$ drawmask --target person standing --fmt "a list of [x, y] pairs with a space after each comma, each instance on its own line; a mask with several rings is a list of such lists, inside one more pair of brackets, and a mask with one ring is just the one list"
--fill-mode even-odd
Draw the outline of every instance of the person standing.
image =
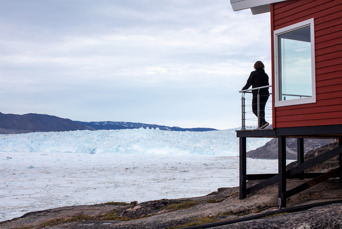
[[[258, 127], [262, 129], [266, 128], [269, 124], [265, 119], [265, 109], [266, 103], [269, 97], [269, 93], [268, 88], [267, 86], [266, 88], [258, 89], [252, 91], [253, 96], [252, 103], [252, 110], [254, 114], [258, 117], [258, 101], [257, 97], [259, 92], [260, 98], [260, 102], [259, 107], [260, 117], [259, 119], [260, 123], [258, 123]], [[254, 65], [254, 67], [255, 71], [252, 71], [248, 79], [246, 85], [241, 90], [245, 90], [252, 86], [252, 88], [256, 88], [266, 86], [270, 85], [269, 84], [269, 78], [264, 69], [264, 64], [260, 61], [256, 61]]]

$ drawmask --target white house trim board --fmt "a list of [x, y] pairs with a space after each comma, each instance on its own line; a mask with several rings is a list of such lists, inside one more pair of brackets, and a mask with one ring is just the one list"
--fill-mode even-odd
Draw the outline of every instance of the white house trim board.
[[253, 15], [262, 14], [262, 13], [266, 13], [270, 12], [270, 5], [262, 5], [264, 6], [260, 6], [251, 8], [251, 11]]
[[269, 5], [274, 3], [286, 1], [287, 0], [230, 0], [232, 6], [234, 11], [242, 10], [251, 8], [251, 9], [256, 7], [265, 6], [269, 7]]
[[[275, 79], [275, 107], [289, 106], [293, 105], [297, 105], [311, 103], [316, 103], [316, 89], [315, 56], [315, 45], [314, 24], [314, 20], [313, 18], [279, 29], [274, 31], [274, 49]], [[312, 82], [312, 97], [284, 101], [280, 101], [279, 94], [280, 89], [279, 86], [279, 67], [278, 58], [279, 60], [278, 51], [278, 36], [283, 33], [288, 32], [301, 28], [306, 26], [310, 26], [311, 46], [311, 70], [312, 74], [311, 78]]]

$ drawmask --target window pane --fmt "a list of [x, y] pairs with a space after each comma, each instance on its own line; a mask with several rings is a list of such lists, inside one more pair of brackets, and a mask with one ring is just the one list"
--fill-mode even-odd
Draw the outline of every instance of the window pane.
[[311, 48], [310, 27], [308, 26], [303, 28], [289, 32], [283, 34], [278, 36], [279, 52], [279, 90], [279, 101], [311, 97], [313, 95], [312, 88]]

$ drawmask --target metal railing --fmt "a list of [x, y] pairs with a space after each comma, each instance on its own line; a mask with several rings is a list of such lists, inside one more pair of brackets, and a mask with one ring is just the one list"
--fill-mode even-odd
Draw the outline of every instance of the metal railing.
[[304, 98], [313, 97], [310, 95], [305, 95], [291, 94], [282, 94], [281, 97], [283, 101], [287, 100], [287, 95], [289, 97]]
[[[260, 120], [260, 90], [266, 88], [270, 88], [271, 86], [272, 85], [269, 85], [265, 86], [249, 89], [239, 91], [242, 95], [241, 101], [242, 119], [241, 129], [243, 130], [259, 128]], [[269, 98], [266, 104], [265, 111], [265, 118], [270, 121], [269, 122], [271, 125], [272, 121], [272, 96], [269, 96]], [[252, 102], [249, 103], [251, 104], [247, 104], [247, 101], [252, 101], [252, 94], [256, 89], [257, 91], [257, 116], [255, 116], [251, 109], [252, 105]], [[291, 97], [304, 98], [312, 97], [310, 95], [288, 94], [282, 94], [282, 100], [287, 100], [287, 97]], [[246, 111], [246, 106], [251, 108], [250, 109], [250, 113]], [[250, 98], [246, 98], [246, 94], [251, 94]], [[249, 121], [248, 125], [246, 125], [246, 121]], [[268, 95], [272, 95], [271, 91]], [[257, 123], [257, 125], [254, 124]]]
[[[249, 129], [255, 129], [255, 127], [259, 128], [260, 120], [260, 89], [268, 88], [272, 86], [270, 85], [266, 85], [268, 86], [265, 86], [249, 89], [238, 91], [243, 94], [242, 95], [241, 101], [242, 119], [241, 129], [246, 131], [247, 127], [246, 124], [246, 120], [250, 121], [248, 125]], [[265, 118], [267, 118], [268, 119], [270, 124], [272, 123], [272, 96], [270, 96], [266, 104], [265, 111]], [[252, 92], [254, 91], [257, 90], [257, 118], [252, 111]], [[248, 101], [250, 101], [250, 111], [252, 112], [246, 112], [246, 104], [249, 105]], [[246, 94], [251, 94], [251, 97], [246, 98]], [[257, 121], [257, 125], [253, 124], [254, 122], [255, 124], [255, 120]]]

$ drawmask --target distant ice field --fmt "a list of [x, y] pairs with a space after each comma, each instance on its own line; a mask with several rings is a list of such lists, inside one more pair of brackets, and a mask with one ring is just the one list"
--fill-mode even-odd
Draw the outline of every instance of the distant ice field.
[[[178, 198], [205, 195], [217, 190], [217, 188], [238, 186], [238, 139], [234, 130], [229, 130], [205, 132], [175, 132], [147, 129], [129, 130], [83, 131], [44, 133], [35, 133], [12, 135], [0, 135], [0, 221], [11, 219], [29, 212], [64, 206], [102, 203], [114, 201], [124, 201], [124, 202], [153, 200], [165, 198]], [[249, 173], [272, 172], [277, 172], [277, 162], [273, 160], [257, 160], [249, 159], [248, 164]], [[265, 144], [269, 139], [256, 139], [247, 143], [250, 150]]]

